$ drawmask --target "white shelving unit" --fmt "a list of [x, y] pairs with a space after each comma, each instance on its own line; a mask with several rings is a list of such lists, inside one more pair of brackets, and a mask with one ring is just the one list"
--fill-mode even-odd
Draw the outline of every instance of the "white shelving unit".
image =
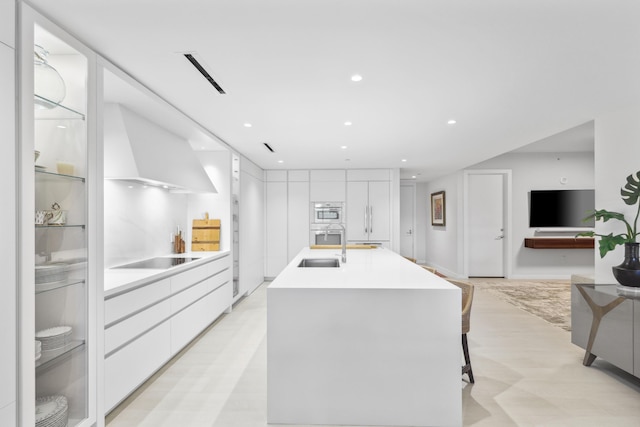
[[[103, 290], [101, 245], [97, 244], [102, 231], [102, 169], [98, 162], [100, 147], [97, 136], [97, 121], [96, 56], [92, 51], [26, 5], [21, 4], [19, 67], [21, 116], [20, 213], [19, 291], [20, 295], [19, 396], [18, 426], [36, 426], [34, 417], [37, 397], [64, 396], [68, 404], [68, 427], [102, 425], [103, 420], [99, 420], [99, 375], [102, 356], [102, 336], [101, 305]], [[37, 43], [48, 51], [47, 61], [61, 76], [66, 88], [65, 98], [58, 104], [33, 90], [43, 81], [34, 64], [34, 47]], [[37, 358], [34, 352], [36, 332], [59, 326], [71, 326], [71, 335], [57, 348], [45, 351]], [[36, 223], [34, 218], [35, 211], [64, 212], [65, 220]], [[48, 276], [42, 272], [53, 267], [56, 273]], [[34, 150], [41, 152], [34, 166]]]

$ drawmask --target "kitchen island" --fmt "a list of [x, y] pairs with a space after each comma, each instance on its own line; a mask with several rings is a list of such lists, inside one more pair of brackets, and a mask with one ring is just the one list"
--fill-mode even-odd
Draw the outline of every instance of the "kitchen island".
[[462, 424], [461, 391], [461, 289], [387, 249], [347, 250], [347, 262], [337, 267], [298, 267], [303, 258], [340, 258], [339, 251], [307, 249], [300, 252], [269, 286], [267, 292], [268, 423], [277, 424], [374, 425], [403, 426], [454, 426]]

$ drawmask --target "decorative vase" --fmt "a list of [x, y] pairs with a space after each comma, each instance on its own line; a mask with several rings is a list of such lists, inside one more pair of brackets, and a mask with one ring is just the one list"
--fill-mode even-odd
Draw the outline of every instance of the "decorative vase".
[[620, 265], [612, 267], [614, 276], [621, 285], [631, 287], [640, 287], [640, 261], [639, 257], [640, 243], [625, 243], [625, 255], [624, 260]]
[[66, 93], [66, 87], [64, 81], [56, 69], [47, 63], [49, 52], [41, 46], [34, 44], [34, 83], [35, 103], [38, 108], [45, 109], [50, 109], [55, 107], [64, 100]]

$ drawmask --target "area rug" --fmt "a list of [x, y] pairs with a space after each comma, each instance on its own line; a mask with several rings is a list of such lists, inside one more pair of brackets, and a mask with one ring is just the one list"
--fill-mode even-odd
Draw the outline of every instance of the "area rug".
[[537, 281], [515, 280], [492, 278], [474, 278], [469, 280], [480, 290], [489, 292], [497, 297], [514, 305], [525, 311], [543, 319], [553, 325], [568, 331], [571, 331], [571, 300], [570, 295], [571, 285], [569, 280], [543, 280]]

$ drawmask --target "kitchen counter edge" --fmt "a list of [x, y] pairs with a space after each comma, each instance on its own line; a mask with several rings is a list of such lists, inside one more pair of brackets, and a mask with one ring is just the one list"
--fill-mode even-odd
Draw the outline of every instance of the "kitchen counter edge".
[[203, 252], [188, 252], [180, 254], [175, 254], [167, 255], [168, 258], [175, 257], [192, 257], [201, 259], [166, 269], [128, 269], [108, 268], [104, 270], [104, 298], [108, 299], [123, 293], [128, 292], [140, 287], [189, 270], [195, 268], [224, 257], [230, 255], [230, 251]]

